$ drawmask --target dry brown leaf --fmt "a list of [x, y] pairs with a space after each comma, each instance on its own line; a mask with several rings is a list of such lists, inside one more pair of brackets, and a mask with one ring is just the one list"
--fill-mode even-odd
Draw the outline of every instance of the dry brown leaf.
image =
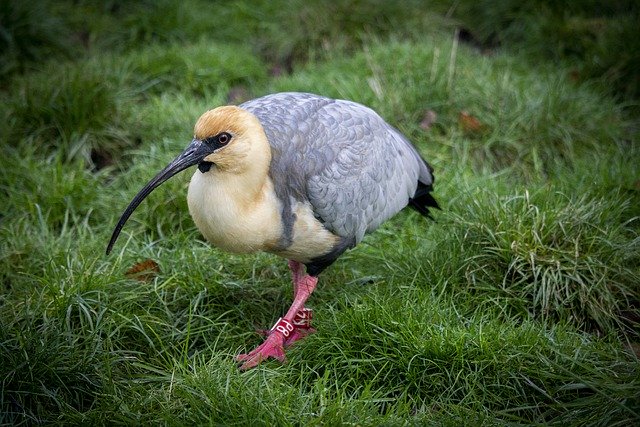
[[458, 120], [461, 127], [464, 132], [470, 134], [477, 134], [483, 132], [485, 129], [485, 124], [481, 123], [479, 119], [472, 115], [468, 112], [463, 110], [459, 114]]
[[158, 264], [154, 260], [148, 259], [141, 262], [135, 264], [124, 273], [129, 278], [133, 278], [138, 280], [142, 282], [149, 282], [160, 273], [160, 269]]

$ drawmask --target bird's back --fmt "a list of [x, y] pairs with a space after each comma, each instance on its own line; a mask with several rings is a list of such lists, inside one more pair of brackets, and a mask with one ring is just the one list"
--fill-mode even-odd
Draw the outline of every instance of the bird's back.
[[433, 178], [430, 168], [407, 139], [372, 110], [358, 103], [302, 93], [278, 93], [249, 101], [239, 106], [255, 115], [262, 124], [272, 149], [272, 162], [270, 172], [278, 196], [283, 202], [285, 223], [288, 207], [297, 201], [309, 202], [317, 218], [333, 233], [358, 243], [366, 232], [372, 231], [408, 204], [420, 188], [422, 192], [430, 192]]

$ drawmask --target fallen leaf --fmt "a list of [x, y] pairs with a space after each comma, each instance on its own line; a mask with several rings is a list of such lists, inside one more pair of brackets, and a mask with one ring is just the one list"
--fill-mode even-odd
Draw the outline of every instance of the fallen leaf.
[[435, 111], [431, 110], [427, 110], [425, 113], [423, 118], [421, 122], [420, 121], [420, 126], [423, 130], [428, 131], [437, 120], [437, 115]]
[[463, 110], [459, 114], [458, 120], [461, 127], [464, 132], [470, 134], [477, 134], [483, 132], [485, 129], [485, 125], [481, 123], [479, 119], [472, 115], [468, 112]]
[[148, 259], [141, 262], [135, 264], [124, 273], [129, 278], [133, 278], [138, 280], [142, 282], [149, 282], [160, 273], [160, 269], [158, 264], [154, 260]]

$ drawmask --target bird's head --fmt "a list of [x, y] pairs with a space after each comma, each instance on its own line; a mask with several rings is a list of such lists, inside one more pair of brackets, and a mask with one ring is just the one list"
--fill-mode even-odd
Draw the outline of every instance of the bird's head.
[[266, 173], [270, 159], [270, 152], [263, 129], [257, 118], [247, 111], [235, 106], [222, 106], [206, 112], [197, 120], [194, 129], [194, 136], [187, 148], [146, 184], [132, 200], [121, 216], [114, 230], [106, 251], [109, 254], [124, 225], [133, 212], [152, 191], [173, 176], [192, 166], [197, 165], [200, 173], [210, 173], [213, 167], [217, 173], [243, 174], [249, 168], [260, 169]]
[[232, 106], [224, 106], [205, 112], [195, 124], [193, 144], [199, 141], [209, 145], [208, 152], [198, 164], [199, 172], [206, 173], [214, 166], [219, 171], [234, 173], [242, 173], [246, 168], [255, 166], [261, 158], [266, 156], [270, 158], [270, 151], [263, 149], [269, 146], [260, 142], [266, 139], [262, 126], [254, 115], [238, 107]]

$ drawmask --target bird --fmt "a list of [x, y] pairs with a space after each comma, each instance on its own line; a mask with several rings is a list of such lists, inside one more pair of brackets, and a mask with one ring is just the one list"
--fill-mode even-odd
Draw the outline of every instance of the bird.
[[305, 305], [318, 284], [318, 276], [347, 250], [356, 246], [365, 236], [408, 205], [426, 217], [432, 218], [429, 208], [441, 209], [432, 194], [434, 179], [433, 170], [407, 138], [372, 109], [353, 101], [330, 98], [310, 93], [284, 92], [263, 96], [237, 105], [221, 106], [207, 111], [196, 121], [192, 139], [187, 148], [145, 185], [126, 207], [113, 231], [105, 253], [110, 253], [124, 225], [133, 212], [153, 190], [173, 176], [192, 166], [197, 166], [188, 186], [187, 199], [189, 212], [200, 233], [214, 246], [232, 253], [268, 252], [287, 259], [293, 282], [293, 301], [287, 312], [266, 332], [264, 342], [253, 350], [235, 357], [241, 370], [251, 369], [267, 359], [286, 360], [285, 349], [316, 330], [310, 326], [314, 311]]

